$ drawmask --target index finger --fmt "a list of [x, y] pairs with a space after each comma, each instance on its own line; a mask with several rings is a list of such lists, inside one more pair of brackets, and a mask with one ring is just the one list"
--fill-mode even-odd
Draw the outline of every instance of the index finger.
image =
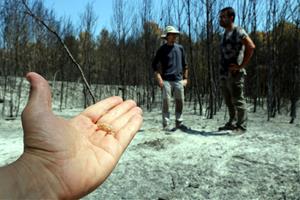
[[117, 96], [113, 96], [100, 101], [99, 102], [95, 104], [90, 106], [84, 110], [81, 114], [89, 118], [95, 123], [97, 120], [111, 109], [123, 102], [122, 98]]

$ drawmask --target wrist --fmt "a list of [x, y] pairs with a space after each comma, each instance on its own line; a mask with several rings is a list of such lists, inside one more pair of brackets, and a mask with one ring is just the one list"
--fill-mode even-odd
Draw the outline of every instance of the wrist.
[[13, 199], [46, 199], [44, 198], [51, 199], [59, 199], [58, 192], [60, 190], [54, 190], [55, 186], [55, 183], [50, 183], [54, 180], [50, 178], [46, 171], [42, 171], [43, 166], [38, 164], [37, 162], [33, 162], [29, 161], [28, 159], [24, 159], [23, 154], [22, 157], [13, 163], [0, 169], [0, 178], [1, 176], [0, 185], [0, 199], [6, 198]]
[[8, 165], [3, 167], [0, 167], [0, 199], [16, 199], [20, 198], [19, 192], [21, 191], [18, 188], [18, 184], [17, 177], [15, 173], [15, 168], [13, 164]]

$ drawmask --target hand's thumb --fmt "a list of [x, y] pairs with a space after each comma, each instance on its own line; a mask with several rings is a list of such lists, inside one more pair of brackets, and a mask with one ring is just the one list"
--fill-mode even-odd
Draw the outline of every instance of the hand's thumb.
[[29, 72], [26, 76], [27, 80], [29, 81], [31, 86], [30, 90], [29, 99], [24, 111], [37, 112], [51, 111], [51, 93], [50, 88], [48, 83], [43, 77], [38, 74], [33, 72]]

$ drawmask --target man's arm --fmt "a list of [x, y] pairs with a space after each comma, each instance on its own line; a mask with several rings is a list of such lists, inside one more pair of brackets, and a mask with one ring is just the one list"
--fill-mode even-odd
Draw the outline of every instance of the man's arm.
[[188, 83], [188, 68], [186, 58], [185, 51], [183, 47], [181, 48], [182, 52], [182, 56], [183, 72], [183, 86], [186, 86]]
[[253, 54], [255, 47], [255, 45], [249, 36], [245, 37], [242, 41], [242, 42], [245, 46], [245, 51], [244, 58], [240, 66], [240, 68], [244, 68], [249, 62]]
[[243, 60], [241, 64], [240, 65], [234, 64], [230, 64], [230, 66], [229, 70], [234, 73], [239, 70], [246, 67], [246, 66], [249, 62], [253, 54], [255, 47], [255, 45], [249, 36], [246, 36], [246, 37], [242, 39], [242, 42], [245, 46], [245, 51]]
[[183, 72], [183, 85], [186, 86], [187, 85], [189, 81], [187, 80], [189, 80], [188, 77], [188, 66], [185, 66]]
[[152, 63], [152, 69], [154, 70], [155, 78], [157, 81], [160, 88], [164, 87], [163, 86], [163, 80], [159, 70], [160, 54], [161, 54], [160, 51], [161, 53], [160, 48], [156, 53], [155, 57]]

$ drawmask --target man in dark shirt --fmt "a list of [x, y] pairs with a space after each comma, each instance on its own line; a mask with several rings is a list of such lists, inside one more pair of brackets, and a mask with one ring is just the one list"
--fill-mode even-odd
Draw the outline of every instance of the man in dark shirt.
[[[224, 126], [219, 128], [219, 130], [231, 130], [246, 131], [247, 125], [247, 111], [246, 104], [243, 92], [244, 86], [244, 78], [246, 74], [245, 68], [249, 61], [252, 56], [255, 46], [253, 42], [244, 29], [240, 27], [234, 25], [235, 13], [234, 9], [230, 7], [226, 7], [220, 11], [219, 18], [220, 26], [224, 28], [225, 30], [221, 43], [220, 48], [221, 52], [220, 69], [220, 74], [221, 80], [220, 84], [224, 99], [229, 111], [229, 120]], [[232, 123], [236, 120], [236, 124]]]
[[157, 52], [152, 64], [152, 67], [155, 73], [155, 76], [159, 85], [162, 90], [162, 96], [163, 100], [162, 107], [162, 112], [163, 126], [164, 130], [170, 129], [170, 116], [169, 107], [172, 93], [174, 94], [175, 102], [176, 128], [182, 129], [186, 129], [186, 126], [183, 125], [182, 113], [184, 100], [184, 88], [187, 84], [188, 73], [188, 69], [185, 57], [185, 53], [183, 47], [180, 45], [175, 43], [177, 37], [180, 33], [172, 26], [167, 26], [165, 30], [165, 34], [161, 37], [168, 41], [160, 47]]

